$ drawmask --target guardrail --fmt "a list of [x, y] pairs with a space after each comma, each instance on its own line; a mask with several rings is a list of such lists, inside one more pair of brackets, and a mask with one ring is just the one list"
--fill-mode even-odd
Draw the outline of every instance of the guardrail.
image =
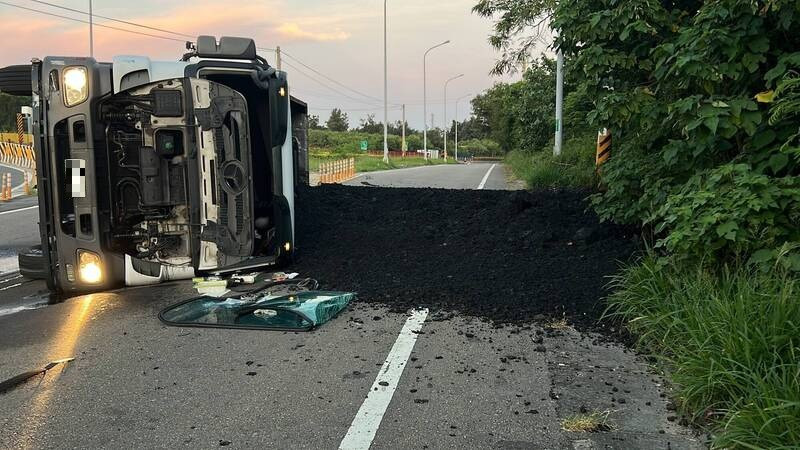
[[355, 157], [346, 159], [320, 163], [319, 169], [320, 177], [320, 183], [325, 184], [340, 183], [338, 182], [346, 181], [355, 177]]
[[0, 162], [13, 166], [26, 169], [35, 169], [36, 165], [34, 149], [30, 146], [7, 142], [0, 142]]

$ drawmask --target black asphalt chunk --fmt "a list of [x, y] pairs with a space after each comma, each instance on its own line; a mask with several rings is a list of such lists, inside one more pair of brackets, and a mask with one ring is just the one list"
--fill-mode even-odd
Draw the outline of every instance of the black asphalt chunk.
[[358, 301], [386, 305], [398, 313], [417, 307], [431, 307], [431, 320], [447, 320], [453, 311], [489, 320], [497, 324], [522, 324], [544, 319], [563, 319], [581, 328], [593, 328], [605, 308], [600, 299], [606, 294], [607, 276], [617, 272], [620, 262], [628, 261], [635, 250], [635, 230], [600, 223], [585, 201], [588, 191], [551, 191], [527, 192], [355, 187], [334, 185], [301, 189], [297, 197], [297, 232], [298, 258], [293, 270], [318, 280], [328, 289], [358, 292]]

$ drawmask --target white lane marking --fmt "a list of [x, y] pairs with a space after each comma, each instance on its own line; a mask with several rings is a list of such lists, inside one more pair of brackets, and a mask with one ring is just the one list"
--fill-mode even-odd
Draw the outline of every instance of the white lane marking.
[[32, 304], [15, 307], [3, 309], [0, 309], [0, 317], [4, 316], [11, 315], [24, 311], [34, 310], [42, 308], [48, 305], [47, 301], [40, 301]]
[[[0, 164], [2, 167], [22, 173], [23, 173], [23, 177], [26, 170], [12, 166], [3, 164]], [[23, 178], [23, 182], [22, 180], [18, 186], [12, 187], [12, 192], [14, 191], [18, 191], [22, 189], [24, 185], [24, 178]]]
[[362, 404], [347, 433], [340, 444], [339, 449], [356, 450], [364, 450], [369, 449], [379, 427], [383, 417], [397, 387], [400, 379], [414, 346], [421, 328], [428, 315], [428, 309], [413, 312], [407, 320], [371, 388], [366, 398]]
[[34, 206], [27, 207], [13, 210], [10, 211], [0, 212], [0, 216], [4, 215], [9, 214], [35, 209], [39, 207], [38, 205], [34, 205]]
[[492, 164], [492, 166], [490, 167], [480, 183], [477, 188], [479, 190], [483, 190], [489, 178], [489, 177], [496, 166], [498, 164]]
[[14, 255], [0, 257], [0, 275], [6, 275], [12, 273], [19, 272], [18, 257], [15, 253]]

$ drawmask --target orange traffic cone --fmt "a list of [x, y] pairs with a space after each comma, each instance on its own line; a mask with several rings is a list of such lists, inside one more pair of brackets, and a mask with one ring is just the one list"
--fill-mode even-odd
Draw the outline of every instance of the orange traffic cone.
[[7, 184], [7, 180], [9, 176], [9, 174], [2, 174], [2, 178], [0, 178], [0, 201], [6, 201], [10, 200], [10, 198], [7, 194], [6, 186]]
[[32, 193], [29, 180], [29, 176], [27, 171], [24, 172], [24, 177], [23, 190], [25, 195], [28, 196]]
[[5, 190], [6, 188], [6, 199], [11, 201], [12, 197], [11, 178], [11, 173], [7, 175]]

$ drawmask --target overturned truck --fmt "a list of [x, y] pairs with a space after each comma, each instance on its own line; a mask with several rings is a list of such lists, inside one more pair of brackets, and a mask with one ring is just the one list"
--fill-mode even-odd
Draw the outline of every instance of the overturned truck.
[[109, 63], [83, 57], [47, 57], [28, 66], [0, 69], [0, 73], [28, 73], [27, 92], [19, 82], [0, 87], [3, 92], [32, 96], [40, 219], [42, 274], [52, 291], [64, 293], [95, 291], [129, 285], [140, 285], [193, 277], [199, 273], [222, 273], [288, 263], [294, 252], [294, 191], [299, 184], [308, 183], [307, 105], [290, 96], [286, 73], [276, 70], [257, 54], [253, 39], [201, 36], [179, 62], [157, 62], [141, 56], [118, 56]]

